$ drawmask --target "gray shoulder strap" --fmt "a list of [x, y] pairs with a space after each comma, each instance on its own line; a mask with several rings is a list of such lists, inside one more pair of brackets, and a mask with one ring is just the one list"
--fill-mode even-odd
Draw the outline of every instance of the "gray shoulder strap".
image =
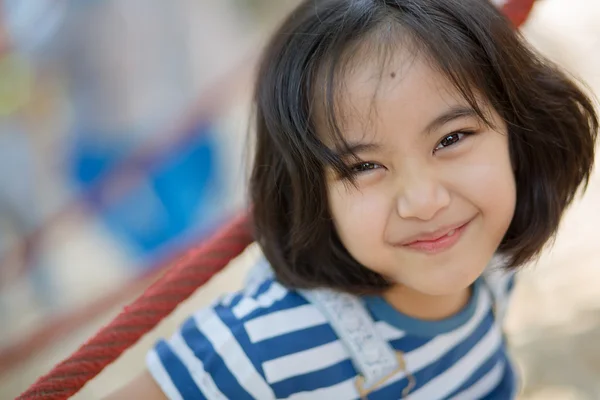
[[245, 282], [244, 283], [245, 287], [255, 287], [259, 285], [268, 279], [272, 278], [274, 274], [268, 262], [265, 257], [261, 254], [255, 262], [246, 276]]
[[[301, 294], [321, 311], [349, 352], [353, 363], [358, 372], [364, 379], [363, 389], [368, 390], [375, 386], [399, 368], [398, 360], [395, 352], [388, 342], [378, 334], [373, 319], [363, 303], [358, 297], [349, 294], [326, 289], [300, 290]], [[261, 257], [249, 274], [246, 280], [248, 284], [255, 284], [273, 276], [273, 272], [265, 258]]]
[[323, 289], [317, 290], [305, 290], [300, 293], [317, 307], [325, 316], [338, 336], [348, 349], [355, 367], [364, 379], [364, 389], [369, 390], [399, 368], [398, 360], [395, 351], [385, 339], [381, 338], [376, 330], [373, 319], [360, 299], [350, 294]]

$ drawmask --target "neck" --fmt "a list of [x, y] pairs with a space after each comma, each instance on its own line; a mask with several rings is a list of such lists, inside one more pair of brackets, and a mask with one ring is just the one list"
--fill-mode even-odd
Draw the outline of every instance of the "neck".
[[471, 289], [470, 287], [456, 293], [448, 295], [430, 295], [419, 292], [402, 285], [395, 285], [383, 294], [384, 299], [398, 311], [408, 316], [419, 319], [432, 321], [445, 319], [454, 315], [461, 311], [468, 303], [471, 295]]

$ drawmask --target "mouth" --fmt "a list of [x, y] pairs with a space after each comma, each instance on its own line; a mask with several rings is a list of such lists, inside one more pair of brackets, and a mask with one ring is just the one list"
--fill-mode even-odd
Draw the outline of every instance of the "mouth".
[[459, 241], [465, 231], [473, 220], [472, 218], [466, 222], [452, 227], [444, 228], [428, 235], [423, 235], [417, 239], [402, 243], [396, 246], [420, 252], [431, 254], [439, 253], [450, 249]]

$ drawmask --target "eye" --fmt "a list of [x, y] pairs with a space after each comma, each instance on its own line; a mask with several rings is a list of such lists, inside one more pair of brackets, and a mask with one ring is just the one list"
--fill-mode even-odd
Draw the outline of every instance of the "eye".
[[453, 145], [460, 141], [466, 136], [471, 134], [471, 132], [455, 132], [453, 133], [448, 135], [443, 138], [439, 143], [434, 150], [434, 154], [437, 151]]
[[358, 174], [381, 168], [382, 168], [382, 166], [376, 163], [370, 162], [363, 162], [354, 165], [350, 167], [351, 172], [354, 174]]

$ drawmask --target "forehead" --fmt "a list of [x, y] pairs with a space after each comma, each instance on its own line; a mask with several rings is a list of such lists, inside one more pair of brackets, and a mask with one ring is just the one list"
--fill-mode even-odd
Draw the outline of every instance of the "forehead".
[[[469, 104], [454, 86], [432, 63], [425, 55], [406, 47], [396, 47], [385, 58], [358, 56], [348, 63], [347, 68], [338, 75], [339, 83], [333, 96], [335, 116], [335, 122], [343, 139], [355, 141], [363, 139], [365, 135], [372, 136], [378, 131], [381, 123], [387, 121], [392, 124], [401, 125], [404, 130], [418, 129], [422, 125], [426, 124], [447, 109], [461, 105], [468, 106]], [[331, 142], [336, 135], [324, 135], [331, 132], [325, 113], [320, 112], [317, 119], [317, 128], [326, 141]], [[320, 110], [327, 110], [326, 106]]]
[[384, 103], [394, 103], [399, 111], [410, 110], [421, 103], [438, 104], [461, 101], [462, 97], [446, 77], [433, 67], [429, 61], [422, 55], [414, 54], [404, 51], [396, 51], [384, 65], [374, 61], [368, 61], [357, 64], [355, 68], [344, 76], [344, 84], [336, 97], [336, 101], [340, 109], [352, 108], [361, 113], [371, 107], [364, 107], [367, 105], [380, 106]]

